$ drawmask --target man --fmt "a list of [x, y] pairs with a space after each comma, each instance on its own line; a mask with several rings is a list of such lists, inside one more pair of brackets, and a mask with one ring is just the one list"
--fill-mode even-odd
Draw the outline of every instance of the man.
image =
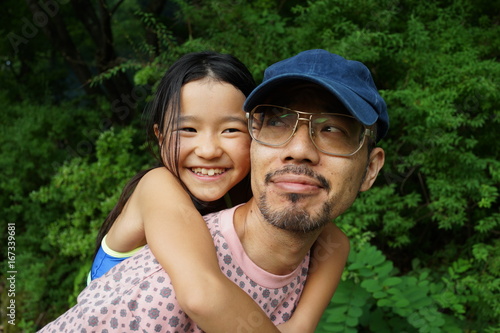
[[[266, 71], [263, 82], [247, 99], [245, 107], [249, 120], [249, 127], [253, 141], [251, 147], [251, 176], [254, 198], [242, 206], [210, 215], [205, 218], [213, 236], [221, 268], [227, 276], [254, 299], [275, 324], [287, 321], [298, 302], [306, 277], [309, 264], [309, 252], [325, 226], [351, 206], [359, 192], [369, 190], [384, 163], [384, 151], [374, 145], [387, 133], [388, 119], [385, 103], [378, 93], [367, 68], [359, 62], [349, 61], [323, 50], [310, 50], [270, 66]], [[46, 327], [47, 331], [81, 330], [92, 331], [137, 331], [198, 332], [196, 325], [182, 310], [177, 303], [168, 276], [146, 247], [133, 257], [112, 269], [107, 275], [94, 281], [79, 297], [79, 303], [60, 318]], [[241, 322], [251, 328], [259, 319], [250, 315]]]

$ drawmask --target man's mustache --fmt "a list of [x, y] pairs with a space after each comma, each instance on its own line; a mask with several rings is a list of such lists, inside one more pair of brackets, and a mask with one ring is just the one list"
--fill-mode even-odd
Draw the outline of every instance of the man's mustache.
[[329, 192], [331, 187], [327, 179], [321, 175], [315, 172], [306, 166], [304, 165], [295, 165], [289, 164], [291, 165], [287, 165], [280, 169], [272, 172], [267, 173], [265, 177], [265, 184], [269, 183], [272, 177], [280, 175], [288, 174], [303, 175], [310, 177], [318, 181], [325, 190]]

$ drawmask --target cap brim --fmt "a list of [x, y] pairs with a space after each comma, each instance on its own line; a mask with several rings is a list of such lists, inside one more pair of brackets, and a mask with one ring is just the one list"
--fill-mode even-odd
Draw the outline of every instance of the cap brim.
[[334, 81], [314, 78], [306, 75], [294, 74], [285, 74], [274, 77], [259, 85], [247, 98], [244, 105], [244, 110], [249, 113], [255, 106], [262, 103], [265, 97], [276, 87], [285, 83], [299, 80], [318, 84], [326, 89], [339, 99], [339, 100], [347, 109], [347, 110], [363, 124], [369, 126], [373, 125], [378, 120], [378, 115], [375, 108], [362, 97], [344, 85]]

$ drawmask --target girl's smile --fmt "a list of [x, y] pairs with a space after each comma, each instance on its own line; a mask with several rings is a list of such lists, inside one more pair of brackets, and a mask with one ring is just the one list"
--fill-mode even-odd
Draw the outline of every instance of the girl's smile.
[[202, 176], [207, 176], [211, 177], [220, 175], [224, 173], [227, 169], [225, 168], [203, 168], [197, 167], [199, 168], [191, 168], [191, 171], [197, 175]]

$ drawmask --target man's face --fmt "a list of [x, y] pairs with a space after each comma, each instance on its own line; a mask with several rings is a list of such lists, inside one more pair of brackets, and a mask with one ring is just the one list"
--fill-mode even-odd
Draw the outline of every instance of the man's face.
[[[353, 202], [360, 191], [368, 190], [383, 164], [383, 150], [377, 148], [368, 156], [366, 144], [358, 153], [349, 157], [341, 157], [331, 156], [318, 151], [311, 141], [307, 121], [301, 121], [293, 138], [287, 144], [277, 147], [266, 146], [253, 141], [251, 145], [252, 189], [259, 208], [264, 217], [269, 223], [285, 230], [307, 232], [320, 228], [344, 212]], [[293, 94], [293, 102], [282, 105], [293, 109], [311, 113], [332, 112], [344, 112], [343, 108], [333, 96], [325, 91], [310, 88], [298, 94]], [[377, 165], [373, 168], [371, 160], [375, 153]]]

